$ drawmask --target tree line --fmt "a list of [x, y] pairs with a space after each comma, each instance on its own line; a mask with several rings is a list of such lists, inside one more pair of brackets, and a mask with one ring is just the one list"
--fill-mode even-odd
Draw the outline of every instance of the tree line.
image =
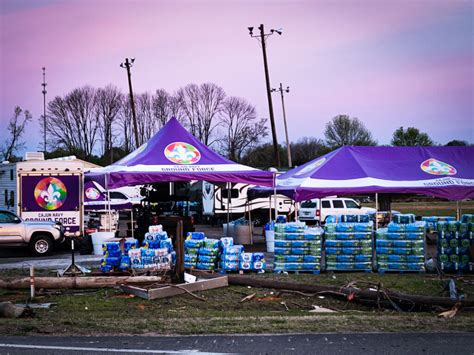
[[[63, 96], [57, 96], [48, 103], [46, 124], [47, 144], [47, 158], [70, 155], [102, 165], [107, 165], [118, 160], [147, 141], [172, 117], [176, 117], [194, 136], [217, 152], [234, 161], [253, 166], [263, 168], [274, 166], [273, 146], [265, 139], [268, 135], [267, 118], [258, 118], [255, 107], [243, 98], [227, 96], [223, 88], [213, 83], [189, 84], [171, 94], [162, 88], [151, 94], [147, 92], [136, 95], [134, 99], [137, 119], [138, 143], [133, 133], [132, 112], [129, 96], [112, 85], [101, 88], [86, 86], [75, 89]], [[295, 142], [290, 143], [294, 165], [300, 165], [319, 156], [345, 145], [378, 145], [371, 133], [359, 119], [345, 115], [338, 115], [326, 124], [324, 131], [324, 139], [312, 137], [304, 137]], [[15, 160], [14, 154], [25, 147], [21, 139], [27, 125], [32, 119], [29, 112], [17, 106], [7, 128], [9, 136], [0, 148], [3, 160]], [[395, 146], [429, 146], [435, 144], [428, 135], [413, 127], [404, 128], [400, 127], [393, 133], [391, 144]], [[288, 165], [285, 145], [279, 147], [283, 167]], [[453, 140], [445, 145], [468, 145], [465, 141]]]

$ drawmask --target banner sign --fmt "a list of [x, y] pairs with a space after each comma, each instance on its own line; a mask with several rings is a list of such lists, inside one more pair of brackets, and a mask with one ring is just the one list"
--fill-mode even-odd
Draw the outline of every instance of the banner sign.
[[32, 175], [28, 176], [21, 176], [21, 217], [27, 221], [55, 221], [63, 224], [66, 230], [66, 234], [77, 232], [81, 230], [80, 179], [80, 175], [59, 175], [43, 176]]

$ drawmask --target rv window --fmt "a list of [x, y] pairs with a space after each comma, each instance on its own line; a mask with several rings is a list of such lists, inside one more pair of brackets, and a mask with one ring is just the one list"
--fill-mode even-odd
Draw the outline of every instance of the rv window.
[[228, 193], [229, 190], [230, 192], [230, 198], [238, 198], [239, 196], [238, 189], [222, 189], [222, 199], [226, 199], [229, 198]]
[[333, 200], [333, 207], [336, 208], [344, 208], [344, 206], [342, 200]]
[[314, 201], [308, 200], [301, 203], [301, 208], [316, 208], [317, 206], [316, 202]]
[[331, 208], [331, 205], [329, 200], [323, 200], [322, 203], [322, 208]]

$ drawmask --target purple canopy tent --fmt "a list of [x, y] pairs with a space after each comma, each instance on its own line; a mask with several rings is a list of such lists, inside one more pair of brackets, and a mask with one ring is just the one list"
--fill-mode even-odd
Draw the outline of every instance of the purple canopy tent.
[[198, 140], [183, 127], [175, 118], [171, 118], [163, 128], [146, 143], [119, 161], [104, 168], [91, 169], [86, 175], [87, 178], [103, 183], [107, 189], [150, 183], [180, 181], [203, 180], [211, 182], [227, 182], [244, 183], [263, 186], [273, 186], [273, 174], [267, 171], [263, 171], [233, 162], [219, 155]]
[[193, 136], [173, 117], [147, 142], [119, 161], [104, 168], [92, 169], [85, 174], [87, 180], [97, 181], [104, 185], [107, 190], [124, 186], [128, 186], [162, 182], [201, 180], [213, 182], [243, 183], [264, 186], [274, 186], [274, 174], [268, 171], [264, 171], [233, 162], [217, 154]]
[[[361, 194], [368, 193], [408, 193], [429, 195], [454, 200], [462, 200], [474, 197], [474, 147], [385, 147], [345, 146], [340, 148], [277, 177], [276, 182], [276, 192], [286, 195], [298, 202], [309, 199], [335, 195]], [[260, 196], [273, 193], [273, 189], [265, 188], [255, 188], [250, 193], [250, 197]]]

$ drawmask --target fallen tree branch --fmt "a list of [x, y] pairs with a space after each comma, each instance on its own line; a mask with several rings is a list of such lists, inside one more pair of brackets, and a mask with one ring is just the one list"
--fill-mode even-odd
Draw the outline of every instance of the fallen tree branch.
[[[351, 297], [353, 301], [365, 300], [369, 300], [376, 304], [378, 297], [381, 304], [388, 304], [395, 309], [393, 302], [401, 309], [405, 308], [410, 309], [415, 307], [420, 310], [431, 309], [435, 306], [440, 306], [450, 308], [454, 306], [458, 301], [442, 297], [435, 297], [406, 294], [386, 290], [382, 293], [371, 290], [362, 290], [358, 288], [312, 284], [308, 284], [296, 282], [280, 281], [249, 277], [245, 276], [229, 275], [228, 280], [231, 285], [247, 286], [288, 290], [312, 293], [318, 293], [323, 292], [330, 295], [336, 295], [336, 297]], [[470, 300], [459, 301], [462, 307], [474, 307], [474, 301]]]
[[[35, 277], [35, 284], [36, 288], [51, 289], [58, 289], [62, 288], [71, 289], [93, 288], [114, 287], [123, 284], [128, 284], [132, 285], [152, 283], [161, 281], [162, 277], [152, 276], [141, 276], [136, 277], [124, 276], [98, 276], [96, 277], [66, 277], [62, 278], [54, 277]], [[25, 278], [8, 278], [0, 279], [0, 289], [19, 289], [30, 288], [30, 277]]]

